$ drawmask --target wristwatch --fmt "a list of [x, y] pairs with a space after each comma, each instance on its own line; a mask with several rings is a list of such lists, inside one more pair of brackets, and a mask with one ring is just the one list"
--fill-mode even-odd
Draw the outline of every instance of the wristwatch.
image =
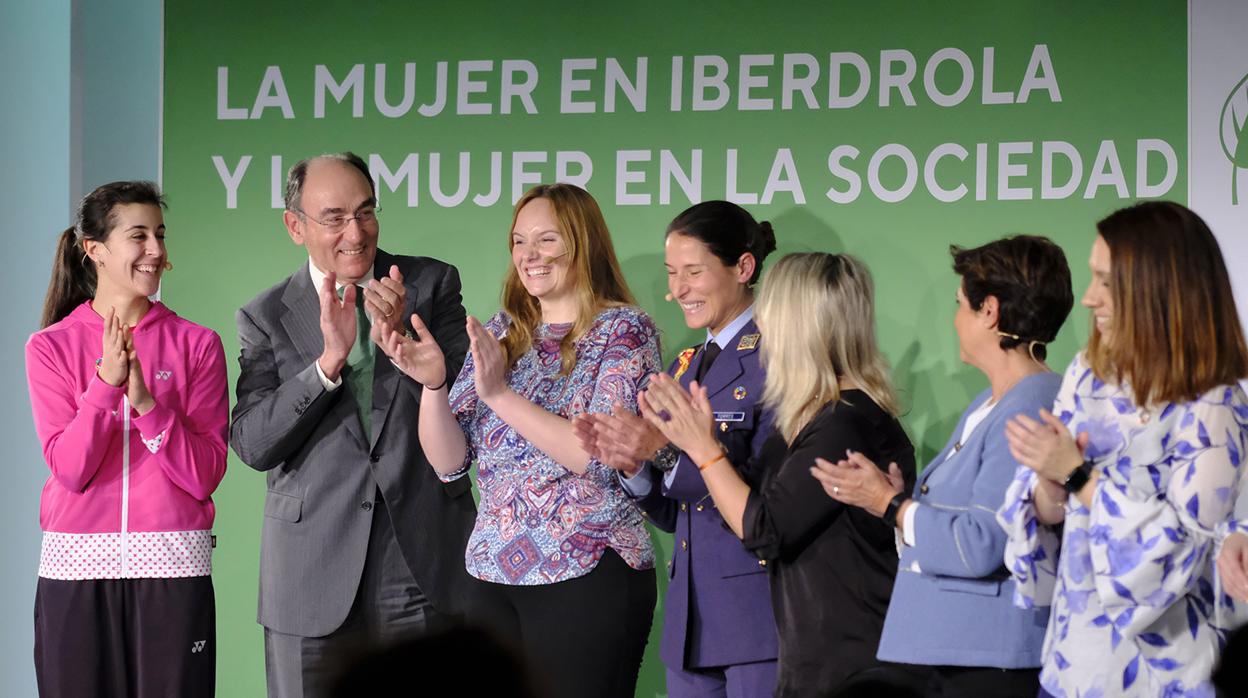
[[901, 506], [908, 498], [904, 492], [895, 495], [889, 502], [881, 518], [891, 525], [896, 526], [896, 518]]
[[660, 470], [664, 472], [672, 470], [675, 466], [679, 458], [680, 452], [670, 443], [657, 451], [652, 458], [651, 462]]
[[1091, 473], [1094, 466], [1092, 460], [1086, 460], [1070, 473], [1062, 484], [1063, 488], [1070, 494], [1076, 494], [1089, 482]]

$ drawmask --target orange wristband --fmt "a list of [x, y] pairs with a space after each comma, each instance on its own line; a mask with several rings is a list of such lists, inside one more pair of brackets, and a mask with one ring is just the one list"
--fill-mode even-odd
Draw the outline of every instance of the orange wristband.
[[708, 461], [701, 464], [697, 464], [698, 471], [701, 471], [721, 460], [726, 459], [726, 453], [722, 452], [716, 456]]

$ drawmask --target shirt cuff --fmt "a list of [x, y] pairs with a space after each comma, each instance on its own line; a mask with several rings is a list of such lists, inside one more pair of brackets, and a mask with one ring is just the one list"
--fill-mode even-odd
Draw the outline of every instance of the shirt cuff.
[[918, 509], [920, 505], [916, 502], [912, 502], [906, 509], [903, 515], [902, 537], [905, 545], [911, 547], [915, 546], [916, 542], [915, 522]]
[[158, 451], [169, 429], [174, 423], [174, 413], [169, 409], [157, 404], [145, 414], [136, 417], [133, 422], [149, 451], [154, 454]]
[[341, 376], [335, 381], [330, 381], [326, 376], [319, 365], [319, 361], [314, 361], [314, 364], [317, 375], [324, 389], [331, 392], [341, 386], [342, 382]]
[[646, 497], [651, 491], [653, 486], [653, 482], [648, 463], [644, 465], [633, 477], [626, 477], [622, 471], [617, 471], [617, 477], [622, 487], [629, 496], [636, 498]]
[[125, 386], [111, 386], [97, 375], [91, 379], [82, 397], [84, 403], [101, 410], [116, 411], [125, 392]]
[[471, 463], [471, 459], [468, 459], [468, 462], [455, 471], [447, 474], [443, 474], [435, 470], [435, 473], [441, 482], [448, 483], [458, 480], [468, 474]]

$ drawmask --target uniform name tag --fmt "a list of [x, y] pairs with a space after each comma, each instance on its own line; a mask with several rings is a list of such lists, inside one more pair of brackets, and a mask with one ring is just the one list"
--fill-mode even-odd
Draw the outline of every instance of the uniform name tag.
[[714, 412], [713, 415], [715, 421], [728, 422], [740, 422], [745, 420], [745, 412]]

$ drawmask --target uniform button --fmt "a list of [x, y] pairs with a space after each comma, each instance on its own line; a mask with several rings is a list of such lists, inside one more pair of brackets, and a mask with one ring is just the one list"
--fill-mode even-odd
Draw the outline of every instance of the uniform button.
[[680, 505], [680, 509], [682, 512], [687, 511], [687, 503], [682, 502]]
[[766, 561], [762, 559], [761, 558], [758, 562], [761, 567], [766, 567]]
[[721, 422], [719, 427], [721, 432], [726, 432], [728, 429], [728, 424], [725, 422]]
[[696, 511], [700, 512], [704, 510], [704, 505], [699, 505], [696, 507]]
[[362, 510], [367, 511], [371, 511], [373, 507], [373, 503], [370, 501], [365, 501], [360, 504]]
[[682, 550], [686, 550], [688, 549], [688, 545], [687, 540], [682, 540], [681, 543], [681, 548]]
[[929, 488], [927, 484], [923, 484], [920, 488], [920, 494], [926, 494], [929, 492]]
[[378, 463], [380, 459], [378, 455], [374, 454], [371, 454], [369, 458], [370, 463], [374, 464]]

